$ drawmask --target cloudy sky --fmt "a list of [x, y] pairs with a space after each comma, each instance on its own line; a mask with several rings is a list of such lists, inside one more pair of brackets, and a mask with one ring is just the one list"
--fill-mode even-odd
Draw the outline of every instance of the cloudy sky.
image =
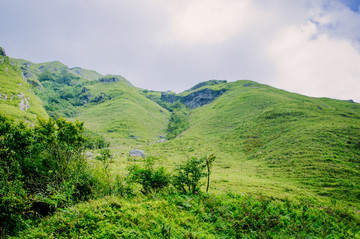
[[10, 57], [26, 59], [37, 63], [58, 60], [70, 67], [77, 66], [95, 70], [102, 74], [119, 74], [125, 77], [134, 85], [145, 89], [181, 92], [202, 81], [213, 79], [233, 81], [244, 79], [252, 80], [290, 91], [317, 97], [328, 97], [347, 100], [352, 99], [360, 103], [360, 0], [153, 0], [0, 0], [0, 44]]

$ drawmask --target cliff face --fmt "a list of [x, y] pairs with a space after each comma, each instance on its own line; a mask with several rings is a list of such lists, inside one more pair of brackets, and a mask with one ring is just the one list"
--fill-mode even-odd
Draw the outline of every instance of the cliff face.
[[174, 103], [178, 100], [189, 108], [192, 109], [197, 108], [210, 103], [214, 101], [217, 97], [221, 96], [225, 91], [226, 93], [226, 89], [217, 90], [213, 90], [209, 88], [205, 88], [191, 93], [185, 96], [177, 95], [175, 93], [171, 92], [162, 92], [161, 95], [161, 100], [166, 101], [164, 102]]
[[181, 98], [180, 101], [188, 107], [192, 109], [197, 108], [210, 103], [214, 101], [217, 97], [221, 96], [227, 90], [223, 89], [219, 90], [213, 90], [208, 88], [204, 88], [206, 89], [199, 90]]

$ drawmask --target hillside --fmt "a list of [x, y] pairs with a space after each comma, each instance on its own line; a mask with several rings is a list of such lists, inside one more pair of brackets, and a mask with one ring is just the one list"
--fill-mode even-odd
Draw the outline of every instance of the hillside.
[[43, 108], [42, 104], [38, 97], [36, 96], [28, 83], [26, 79], [22, 74], [21, 70], [12, 62], [10, 58], [6, 56], [5, 51], [0, 47], [0, 104], [0, 113], [5, 114], [13, 118], [27, 120], [35, 123], [37, 117], [47, 118], [48, 115]]
[[[280, 190], [286, 195], [309, 193], [326, 199], [345, 201], [349, 204], [360, 202], [359, 174], [360, 170], [360, 105], [356, 103], [323, 98], [312, 98], [280, 90], [264, 85], [249, 81], [238, 81], [219, 85], [204, 86], [213, 91], [223, 89], [225, 93], [218, 97], [213, 103], [191, 110], [189, 117], [189, 128], [172, 141], [152, 149], [160, 154], [164, 150], [178, 151], [188, 155], [205, 155], [213, 151], [219, 158], [214, 170], [215, 187], [219, 189], [224, 187], [240, 191], [258, 191], [275, 196]], [[181, 154], [173, 153], [173, 157], [181, 160]], [[202, 91], [203, 87], [196, 90]]]
[[86, 122], [85, 126], [94, 131], [102, 135], [112, 142], [112, 146], [133, 145], [146, 145], [156, 143], [165, 132], [167, 125], [167, 120], [169, 116], [169, 112], [143, 95], [141, 90], [136, 88], [123, 78], [119, 76], [113, 77], [108, 79], [114, 79], [114, 81], [101, 79], [85, 86], [88, 93], [93, 96], [94, 101], [79, 109], [79, 113], [76, 117], [81, 120]]
[[136, 88], [121, 76], [117, 76], [111, 75], [103, 76], [95, 71], [85, 69], [78, 67], [70, 68], [63, 64], [57, 61], [45, 63], [33, 63], [25, 60], [17, 59], [13, 59], [16, 64], [21, 68], [28, 81], [32, 83], [32, 87], [35, 93], [41, 98], [44, 103], [44, 107], [53, 118], [65, 117], [84, 121], [86, 128], [103, 136], [115, 146], [119, 146], [124, 144], [137, 145], [152, 143], [157, 142], [167, 126], [168, 111], [142, 95], [142, 90]]

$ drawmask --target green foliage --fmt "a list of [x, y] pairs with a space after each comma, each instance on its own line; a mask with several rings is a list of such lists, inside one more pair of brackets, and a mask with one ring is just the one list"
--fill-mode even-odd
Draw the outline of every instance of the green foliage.
[[78, 84], [79, 77], [76, 76], [64, 68], [59, 75], [53, 74], [48, 70], [45, 71], [39, 75], [39, 80], [42, 84], [43, 88], [34, 88], [35, 93], [39, 96], [44, 103], [44, 107], [48, 112], [51, 117], [56, 119], [60, 117], [71, 117], [76, 115], [77, 111], [75, 106], [81, 105], [82, 84]]
[[99, 187], [102, 183], [96, 176], [83, 155], [85, 140], [83, 133], [83, 122], [71, 122], [61, 118], [57, 120], [39, 120], [38, 124], [32, 127], [21, 122], [15, 123], [4, 116], [0, 115], [0, 228], [10, 234], [16, 232], [26, 224], [26, 220], [34, 220], [40, 216], [45, 216], [52, 213], [59, 208], [65, 207], [79, 201], [88, 199], [94, 193], [94, 188]]
[[143, 194], [147, 194], [154, 191], [159, 190], [169, 185], [170, 181], [170, 176], [166, 171], [164, 167], [155, 168], [155, 163], [158, 158], [154, 157], [147, 157], [145, 163], [144, 168], [137, 164], [133, 165], [129, 170], [129, 173], [127, 177], [129, 181], [141, 184]]
[[199, 195], [156, 194], [149, 197], [141, 196], [128, 199], [116, 197], [107, 197], [103, 199], [82, 203], [74, 207], [65, 209], [46, 219], [38, 227], [23, 231], [18, 238], [139, 238], [251, 238], [359, 238], [360, 217], [356, 214], [335, 208], [325, 207], [312, 202], [295, 202], [287, 199], [281, 200], [262, 196], [258, 197], [249, 195], [230, 194], [216, 196], [207, 194]]
[[182, 165], [178, 165], [175, 171], [175, 175], [173, 175], [172, 181], [174, 187], [180, 191], [184, 193], [190, 193], [195, 194], [199, 192], [200, 192], [200, 188], [201, 184], [200, 182], [201, 178], [206, 176], [206, 172], [205, 174], [204, 171], [206, 164], [204, 164], [205, 158], [197, 158], [193, 157], [189, 159]]

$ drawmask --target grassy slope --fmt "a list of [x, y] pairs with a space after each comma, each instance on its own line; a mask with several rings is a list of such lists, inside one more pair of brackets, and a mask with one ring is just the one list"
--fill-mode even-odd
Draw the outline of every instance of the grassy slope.
[[190, 118], [190, 128], [172, 141], [148, 149], [155, 154], [166, 155], [173, 165], [178, 161], [184, 159], [186, 155], [206, 155], [214, 151], [218, 158], [213, 171], [213, 189], [224, 190], [230, 189], [240, 192], [259, 192], [267, 194], [287, 196], [302, 195], [324, 196], [322, 200], [339, 200], [347, 204], [355, 204], [360, 202], [359, 172], [360, 168], [360, 105], [337, 100], [312, 98], [279, 90], [265, 85], [255, 84], [248, 87], [243, 86], [249, 81], [241, 81], [227, 84], [229, 91], [212, 103], [192, 111]]
[[[43, 118], [49, 117], [45, 111], [42, 106], [41, 101], [35, 95], [31, 90], [29, 85], [23, 78], [21, 74], [21, 70], [11, 62], [9, 58], [7, 57], [0, 56], [0, 93], [2, 94], [2, 98], [0, 101], [0, 112], [14, 118], [28, 120], [33, 122], [36, 120], [36, 116], [45, 117]], [[19, 104], [22, 102], [18, 95], [22, 93], [24, 94], [30, 106], [27, 110], [21, 110]], [[7, 100], [5, 100], [4, 94], [8, 95], [7, 96]]]
[[113, 146], [120, 146], [127, 145], [131, 146], [155, 143], [159, 140], [159, 135], [164, 135], [164, 131], [167, 126], [167, 119], [169, 115], [168, 111], [144, 96], [141, 91], [134, 87], [122, 77], [119, 82], [107, 83], [98, 82], [94, 84], [85, 85], [94, 96], [104, 93], [112, 98], [98, 104], [89, 104], [82, 108], [77, 118], [86, 122], [84, 125], [93, 131], [101, 134], [111, 141]]

